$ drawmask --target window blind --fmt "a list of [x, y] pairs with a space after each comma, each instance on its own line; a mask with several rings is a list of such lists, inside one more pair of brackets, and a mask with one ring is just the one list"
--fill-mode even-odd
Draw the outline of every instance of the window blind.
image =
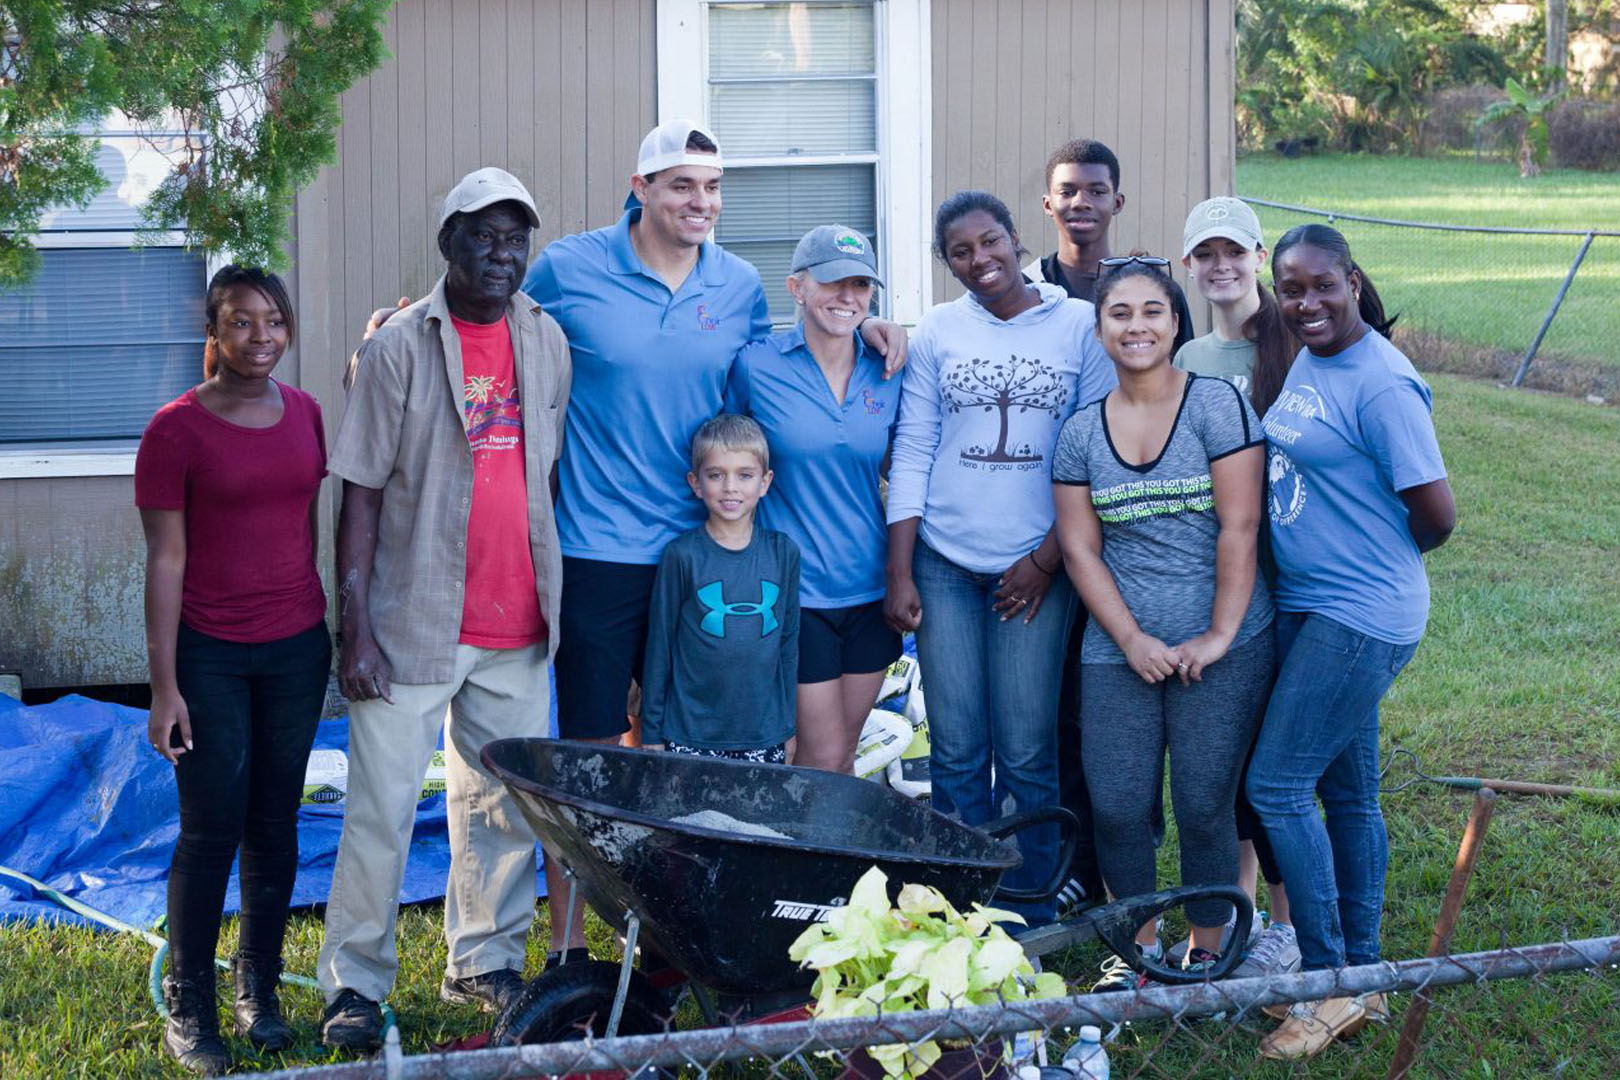
[[176, 248], [42, 249], [40, 271], [26, 287], [0, 290], [0, 443], [137, 438], [157, 408], [201, 380], [206, 269], [203, 255]]
[[[708, 8], [708, 113], [728, 160], [718, 239], [731, 251], [755, 264], [763, 277], [773, 321], [783, 325], [793, 320], [793, 306], [784, 282], [798, 238], [817, 225], [837, 223], [857, 228], [877, 241], [877, 181], [876, 42], [873, 6], [869, 2], [714, 4]], [[782, 159], [802, 156], [824, 159], [814, 164], [783, 164]]]

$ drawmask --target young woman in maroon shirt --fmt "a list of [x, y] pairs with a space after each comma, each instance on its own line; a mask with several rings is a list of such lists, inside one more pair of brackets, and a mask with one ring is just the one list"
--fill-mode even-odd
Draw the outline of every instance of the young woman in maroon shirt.
[[279, 277], [233, 264], [216, 273], [207, 292], [205, 381], [158, 411], [142, 437], [134, 483], [148, 549], [145, 607], [152, 692], [149, 735], [154, 750], [175, 765], [181, 824], [168, 882], [169, 970], [163, 989], [169, 1016], [162, 1039], [165, 1050], [190, 1070], [211, 1075], [230, 1067], [215, 1002], [214, 957], [231, 863], [240, 847], [240, 947], [234, 961], [236, 1030], [264, 1049], [282, 1049], [293, 1041], [276, 995], [287, 910], [297, 864], [296, 818], [305, 769], [327, 685], [331, 645], [325, 621], [325, 597], [315, 566], [315, 501], [326, 465], [320, 408], [311, 396], [270, 378], [295, 333], [291, 303]]

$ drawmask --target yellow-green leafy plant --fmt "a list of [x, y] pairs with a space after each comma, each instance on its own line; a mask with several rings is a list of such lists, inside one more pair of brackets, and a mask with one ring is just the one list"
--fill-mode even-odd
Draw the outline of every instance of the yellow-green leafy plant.
[[[811, 926], [790, 946], [790, 958], [817, 971], [812, 1012], [818, 1018], [845, 1018], [1061, 997], [1066, 993], [1061, 975], [1035, 972], [1021, 947], [996, 923], [1025, 921], [1016, 914], [975, 903], [970, 914], [959, 913], [935, 887], [904, 884], [893, 907], [888, 900], [887, 876], [874, 866], [858, 880], [847, 905], [833, 910], [824, 922]], [[933, 1041], [867, 1047], [872, 1056], [894, 1080], [914, 1080], [941, 1057], [940, 1045]]]

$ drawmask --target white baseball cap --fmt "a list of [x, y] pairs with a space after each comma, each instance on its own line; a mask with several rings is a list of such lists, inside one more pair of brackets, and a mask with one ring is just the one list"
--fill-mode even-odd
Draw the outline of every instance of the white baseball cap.
[[524, 185], [513, 175], [497, 167], [484, 167], [469, 173], [461, 179], [445, 198], [441, 211], [440, 225], [444, 224], [453, 214], [473, 212], [502, 201], [518, 202], [525, 210], [531, 227], [539, 227], [540, 219], [531, 195]]
[[[699, 165], [723, 169], [718, 140], [710, 130], [687, 119], [677, 118], [660, 124], [647, 134], [642, 141], [637, 159], [636, 174], [644, 177], [665, 169], [685, 164]], [[687, 144], [693, 132], [702, 135], [717, 148], [714, 153], [687, 150]]]

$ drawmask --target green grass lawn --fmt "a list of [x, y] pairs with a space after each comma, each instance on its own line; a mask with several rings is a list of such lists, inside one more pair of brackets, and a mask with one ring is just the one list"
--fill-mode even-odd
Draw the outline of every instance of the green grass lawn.
[[[1460, 524], [1449, 544], [1428, 558], [1435, 602], [1428, 638], [1385, 702], [1384, 743], [1413, 749], [1430, 772], [1620, 787], [1620, 588], [1620, 413], [1563, 397], [1501, 390], [1479, 382], [1436, 376], [1436, 419], [1458, 499]], [[158, 1052], [160, 1025], [145, 994], [148, 947], [134, 939], [70, 929], [0, 926], [0, 1077], [148, 1077], [181, 1075]], [[1577, 801], [1502, 797], [1452, 945], [1460, 952], [1614, 933], [1620, 908], [1620, 810]], [[1416, 1076], [1611, 1078], [1620, 1073], [1620, 977], [1612, 972], [1439, 991]], [[1148, 1023], [1123, 1031], [1113, 1048], [1116, 1076], [1383, 1077], [1395, 1043], [1393, 1027], [1376, 1029], [1298, 1069], [1255, 1063], [1256, 1039], [1270, 1024], [1258, 1019], [1238, 1027], [1206, 1020], [1178, 1030]], [[1384, 799], [1392, 850], [1384, 934], [1385, 956], [1398, 959], [1423, 955], [1469, 809], [1469, 795], [1422, 784]], [[394, 999], [408, 1054], [484, 1028], [482, 1017], [436, 999], [444, 958], [438, 909], [431, 905], [404, 912], [401, 924], [402, 973]], [[327, 1061], [316, 1041], [318, 995], [294, 988], [283, 995], [302, 1041], [274, 1066]], [[312, 974], [319, 943], [319, 920], [305, 914], [294, 919], [288, 955], [289, 970]], [[1075, 984], [1088, 987], [1102, 955], [1086, 947], [1052, 959]], [[1174, 833], [1162, 856], [1163, 881], [1174, 881]], [[531, 942], [530, 970], [538, 969], [540, 934]]]
[[[1460, 157], [1424, 158], [1325, 155], [1291, 160], [1259, 153], [1238, 160], [1238, 190], [1241, 195], [1314, 208], [1397, 220], [1518, 228], [1594, 229], [1620, 232], [1620, 174], [1551, 169], [1535, 179], [1519, 179], [1515, 165]], [[1392, 312], [1400, 312], [1406, 325], [1476, 349], [1522, 356], [1540, 325], [1581, 244], [1581, 238], [1439, 232], [1336, 221]], [[1538, 355], [1537, 365], [1609, 369], [1608, 376], [1620, 376], [1620, 237], [1596, 238]], [[1258, 207], [1267, 238], [1273, 241], [1292, 225], [1323, 218]], [[1611, 385], [1601, 376], [1595, 388]]]

